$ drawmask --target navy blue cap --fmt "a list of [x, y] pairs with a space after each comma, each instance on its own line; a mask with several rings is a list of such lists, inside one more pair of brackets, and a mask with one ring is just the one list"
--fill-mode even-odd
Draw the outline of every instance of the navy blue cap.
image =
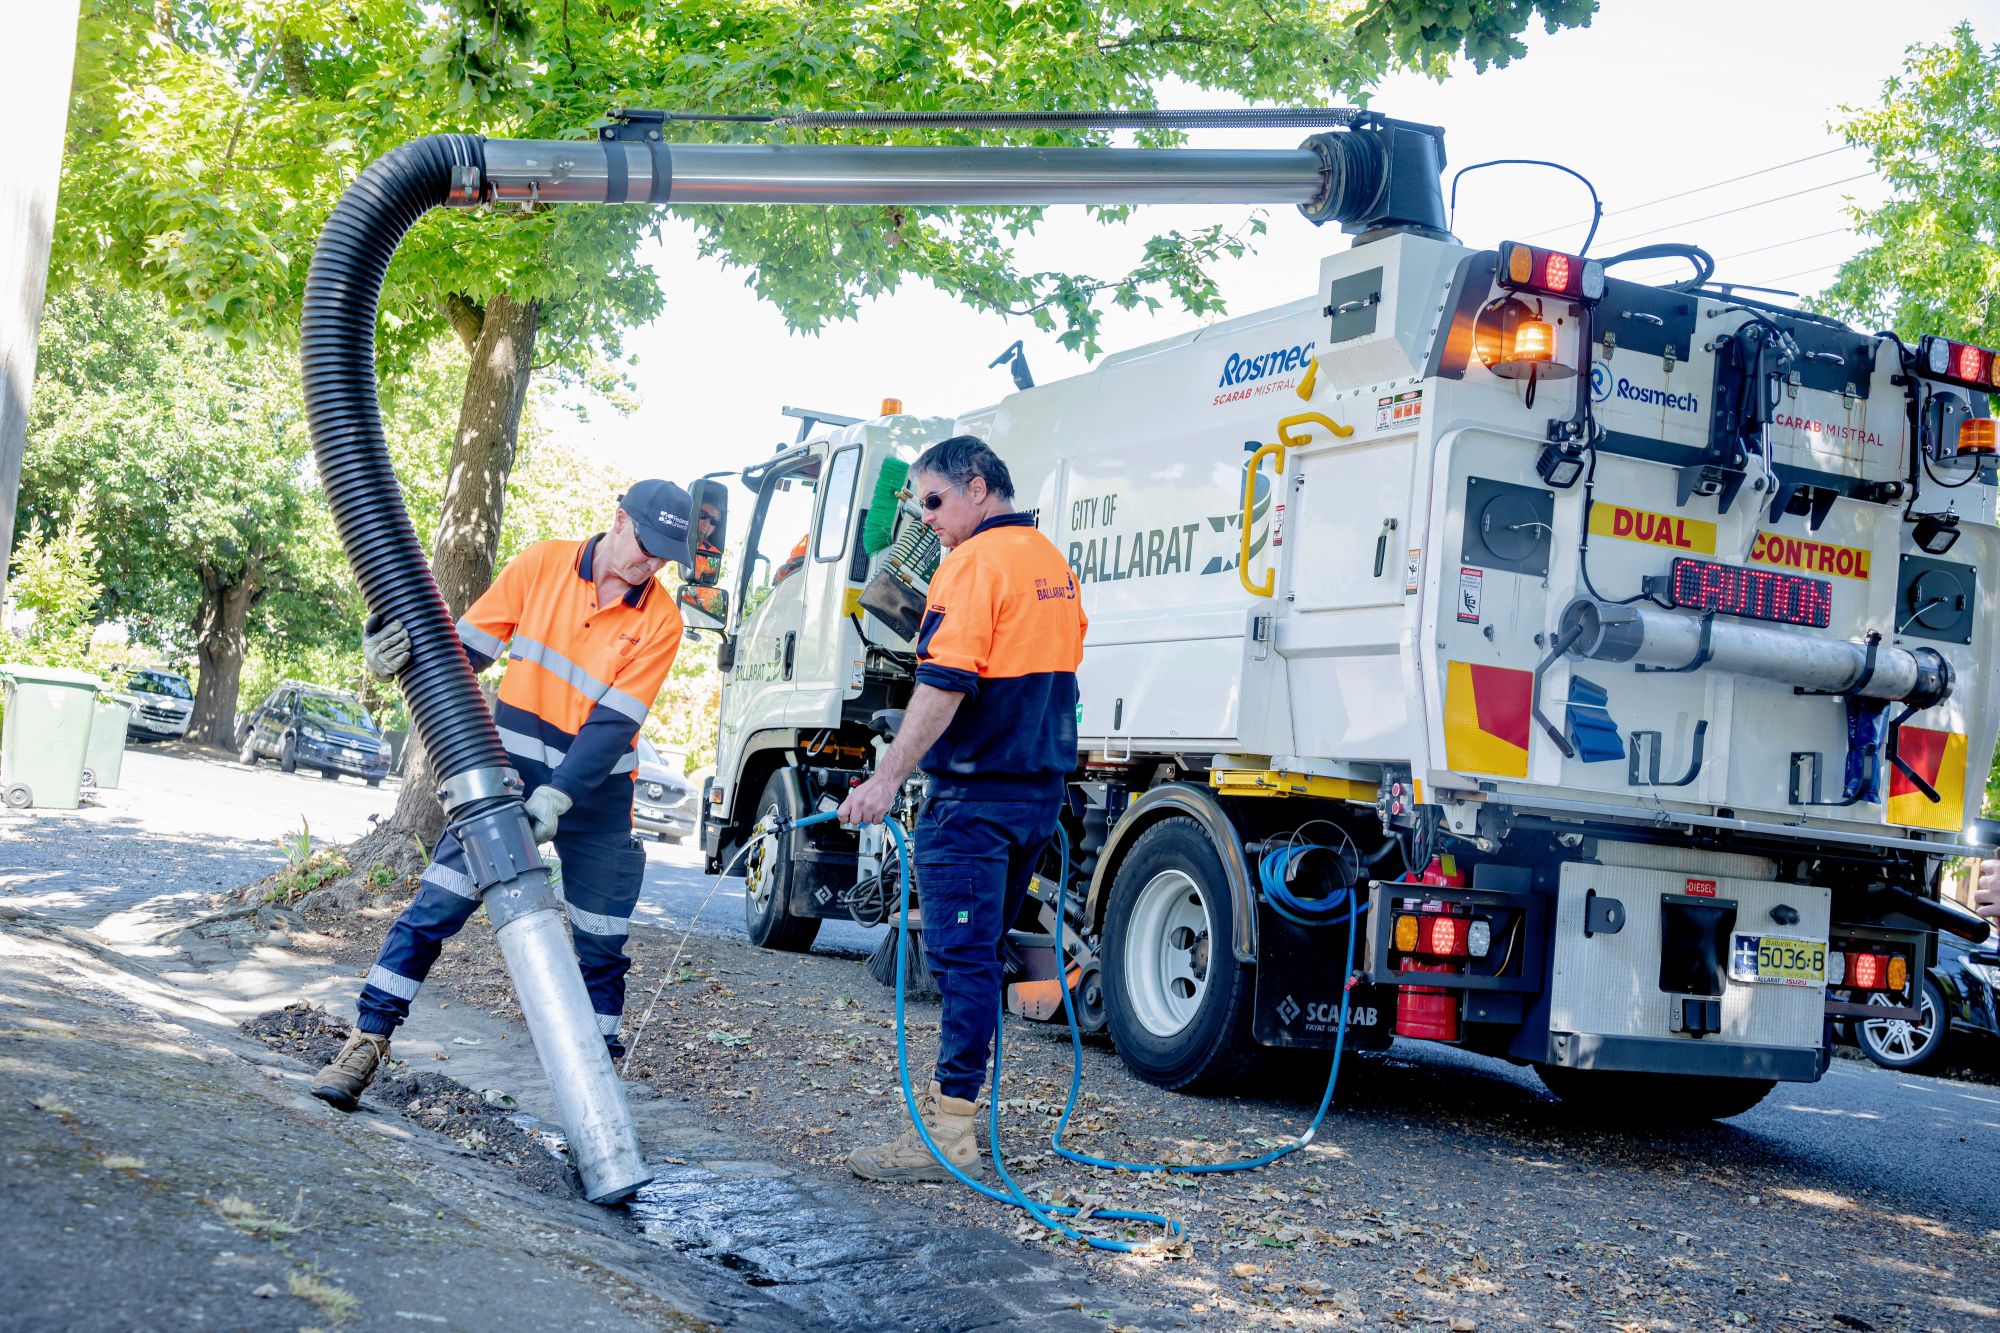
[[689, 530], [692, 507], [688, 492], [678, 485], [665, 480], [647, 479], [635, 483], [619, 500], [620, 507], [631, 517], [642, 549], [655, 558], [688, 562]]

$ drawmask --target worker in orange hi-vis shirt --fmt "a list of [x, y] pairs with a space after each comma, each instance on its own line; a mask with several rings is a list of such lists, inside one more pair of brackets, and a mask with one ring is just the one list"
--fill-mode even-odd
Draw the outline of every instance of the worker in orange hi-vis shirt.
[[[1087, 626], [1077, 579], [1056, 546], [1036, 529], [1032, 516], [1013, 511], [1013, 483], [1004, 463], [977, 437], [959, 436], [934, 445], [912, 465], [909, 484], [947, 553], [932, 581], [919, 637], [916, 686], [897, 736], [869, 779], [851, 792], [838, 813], [846, 825], [882, 821], [921, 756], [931, 793], [915, 833], [916, 874], [921, 889], [926, 957], [943, 997], [936, 1075], [918, 1104], [940, 1152], [961, 1169], [978, 1168], [972, 1109], [984, 1080], [1003, 983], [1002, 939], [1022, 907], [1034, 865], [1055, 832], [1067, 777], [1076, 765], [1077, 673]], [[877, 1180], [943, 1180], [948, 1175], [913, 1127], [889, 1144], [858, 1150], [848, 1160], [855, 1174]]]
[[[672, 558], [693, 564], [689, 494], [671, 481], [639, 481], [621, 497], [609, 529], [586, 540], [538, 542], [515, 557], [458, 623], [460, 642], [476, 671], [508, 655], [494, 711], [500, 739], [527, 792], [525, 807], [537, 842], [554, 842], [576, 953], [600, 1030], [613, 1057], [620, 1055], [629, 920], [643, 882], [645, 855], [631, 834], [637, 734], [675, 659], [684, 628], [673, 598], [653, 577]], [[389, 1036], [405, 1018], [443, 943], [463, 926], [480, 902], [461, 844], [446, 830], [410, 904], [393, 924], [358, 996], [356, 1030], [336, 1058], [319, 1072], [310, 1091], [331, 1104], [349, 1111], [389, 1052]], [[365, 664], [379, 678], [391, 677], [411, 660], [410, 635], [394, 621], [366, 626], [363, 642]]]

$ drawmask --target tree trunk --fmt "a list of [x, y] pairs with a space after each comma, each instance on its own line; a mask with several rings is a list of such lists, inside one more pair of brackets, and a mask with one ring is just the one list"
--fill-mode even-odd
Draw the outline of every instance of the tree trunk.
[[[448, 299], [449, 314], [471, 357], [432, 561], [432, 569], [451, 615], [460, 617], [492, 581], [508, 478], [516, 455], [520, 418], [531, 373], [539, 310], [537, 301], [518, 302], [504, 295], [493, 298], [483, 310], [455, 295]], [[397, 809], [386, 827], [400, 840], [412, 834], [433, 847], [444, 823], [427, 757], [413, 734]]]
[[260, 572], [254, 565], [228, 576], [208, 566], [201, 570], [202, 599], [195, 621], [199, 666], [198, 680], [188, 739], [235, 750], [235, 717], [247, 631], [248, 613], [263, 594]]

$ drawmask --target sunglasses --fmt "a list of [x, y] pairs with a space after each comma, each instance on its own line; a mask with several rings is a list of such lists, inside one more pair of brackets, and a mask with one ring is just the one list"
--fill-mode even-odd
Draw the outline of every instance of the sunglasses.
[[[926, 494], [921, 499], [921, 507], [928, 512], [933, 512], [940, 508], [944, 501], [944, 491], [935, 491]], [[954, 490], [963, 491], [963, 486], [948, 483], [947, 490]]]

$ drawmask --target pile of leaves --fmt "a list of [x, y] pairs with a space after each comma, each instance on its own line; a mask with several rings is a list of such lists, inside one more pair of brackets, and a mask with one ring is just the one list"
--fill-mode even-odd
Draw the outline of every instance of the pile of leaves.
[[[520, 1183], [543, 1193], [575, 1198], [579, 1193], [571, 1166], [553, 1150], [553, 1138], [517, 1112], [512, 1098], [496, 1092], [473, 1090], [437, 1072], [411, 1070], [407, 1062], [391, 1060], [366, 1094], [422, 1127], [445, 1135], [466, 1153], [509, 1171]], [[241, 1023], [239, 1029], [270, 1047], [315, 1068], [331, 1060], [351, 1034], [351, 1025], [317, 1006], [298, 1000], [282, 1008], [262, 1013]]]

